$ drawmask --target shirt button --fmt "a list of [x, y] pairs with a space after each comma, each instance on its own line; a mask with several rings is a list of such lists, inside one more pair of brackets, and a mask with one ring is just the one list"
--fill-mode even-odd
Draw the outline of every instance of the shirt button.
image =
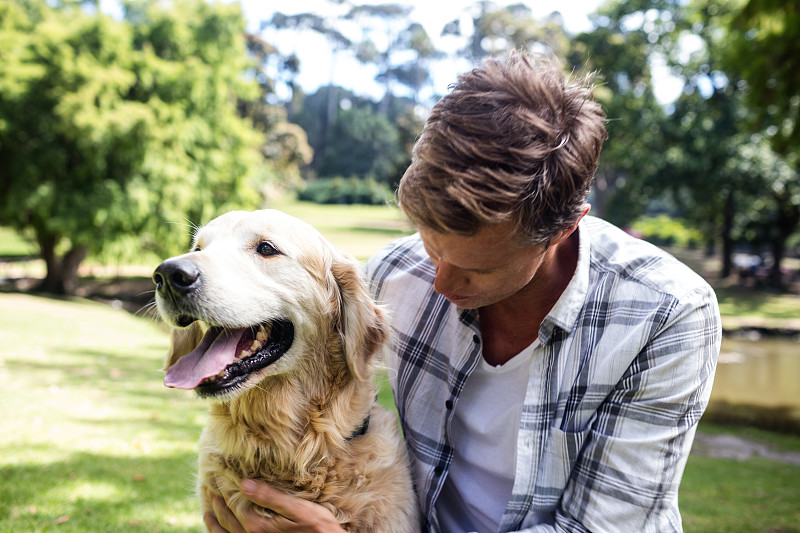
[[476, 334], [477, 335], [473, 335], [473, 342], [477, 344], [478, 343], [480, 342], [480, 339], [478, 335]]
[[448, 400], [445, 402], [445, 406], [448, 410], [453, 408], [453, 402], [452, 400]]

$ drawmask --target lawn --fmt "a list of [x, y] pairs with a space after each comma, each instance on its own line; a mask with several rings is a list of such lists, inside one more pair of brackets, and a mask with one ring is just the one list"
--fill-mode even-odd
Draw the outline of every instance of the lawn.
[[754, 459], [742, 460], [691, 456], [687, 465], [680, 491], [680, 505], [686, 533], [800, 533], [800, 466], [785, 464], [767, 459]]
[[155, 532], [200, 531], [197, 506], [191, 492], [197, 436], [205, 418], [205, 408], [187, 392], [168, 390], [162, 384], [161, 361], [167, 345], [166, 334], [150, 320], [99, 304], [80, 300], [61, 300], [17, 294], [0, 294], [0, 380], [4, 385], [0, 431], [0, 531], [48, 531], [58, 523], [58, 531], [140, 531]]
[[300, 202], [285, 198], [275, 202], [273, 207], [286, 212], [311, 224], [332, 242], [360, 260], [365, 260], [390, 241], [412, 232], [412, 227], [399, 209], [393, 206], [320, 205], [307, 202]]

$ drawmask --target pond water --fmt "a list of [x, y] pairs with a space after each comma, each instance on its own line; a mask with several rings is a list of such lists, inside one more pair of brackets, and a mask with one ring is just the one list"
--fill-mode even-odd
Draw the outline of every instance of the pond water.
[[770, 408], [787, 407], [796, 412], [800, 412], [800, 341], [789, 338], [774, 338], [764, 337], [756, 340], [724, 338], [721, 351], [711, 398], [711, 402], [721, 402]]

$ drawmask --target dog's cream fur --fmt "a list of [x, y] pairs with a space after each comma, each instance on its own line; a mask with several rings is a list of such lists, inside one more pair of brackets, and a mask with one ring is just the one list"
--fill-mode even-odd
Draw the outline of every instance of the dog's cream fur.
[[[197, 266], [203, 284], [187, 298], [164, 297], [157, 290], [157, 302], [162, 318], [175, 327], [181, 315], [198, 319], [187, 328], [174, 328], [166, 368], [193, 349], [209, 326], [236, 328], [247, 327], [283, 317], [294, 324], [294, 340], [290, 349], [274, 363], [250, 375], [242, 387], [212, 400], [209, 419], [200, 440], [198, 489], [204, 511], [211, 510], [207, 493], [226, 493], [229, 506], [237, 512], [252, 504], [239, 490], [242, 478], [261, 479], [285, 491], [319, 503], [331, 510], [344, 529], [355, 532], [410, 532], [419, 530], [418, 512], [404, 448], [394, 415], [375, 403], [374, 371], [377, 360], [387, 341], [389, 329], [382, 310], [373, 303], [359, 275], [358, 263], [342, 255], [310, 226], [282, 212], [269, 210], [253, 212], [232, 212], [219, 217], [197, 232], [192, 252], [174, 259], [189, 260]], [[269, 243], [278, 253], [267, 256], [256, 252], [259, 243]], [[350, 438], [368, 415], [370, 424], [365, 434]]]

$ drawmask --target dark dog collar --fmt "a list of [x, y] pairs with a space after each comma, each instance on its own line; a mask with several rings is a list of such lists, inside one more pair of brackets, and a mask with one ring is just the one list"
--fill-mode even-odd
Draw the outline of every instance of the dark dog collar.
[[371, 408], [370, 411], [367, 415], [362, 424], [355, 432], [345, 439], [345, 441], [349, 441], [356, 437], [366, 434], [369, 427]]

